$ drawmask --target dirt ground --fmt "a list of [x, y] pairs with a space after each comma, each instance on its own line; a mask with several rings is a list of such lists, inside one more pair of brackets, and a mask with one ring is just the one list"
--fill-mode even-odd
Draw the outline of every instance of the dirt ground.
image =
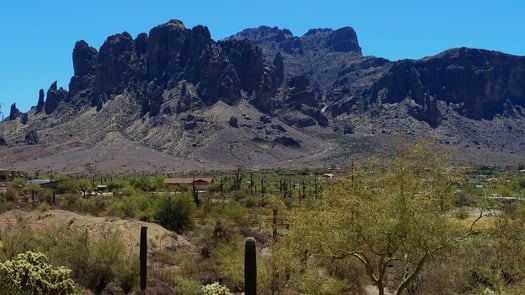
[[0, 215], [0, 228], [15, 228], [22, 224], [26, 224], [35, 229], [66, 225], [72, 226], [82, 230], [86, 230], [91, 238], [96, 239], [100, 237], [103, 233], [118, 231], [122, 237], [130, 253], [139, 253], [140, 228], [145, 225], [148, 229], [148, 253], [157, 253], [164, 249], [193, 250], [193, 245], [182, 236], [168, 230], [157, 224], [133, 220], [120, 219], [111, 217], [101, 217], [85, 216], [72, 212], [64, 210], [59, 210], [35, 211], [27, 212], [20, 210], [11, 210]]

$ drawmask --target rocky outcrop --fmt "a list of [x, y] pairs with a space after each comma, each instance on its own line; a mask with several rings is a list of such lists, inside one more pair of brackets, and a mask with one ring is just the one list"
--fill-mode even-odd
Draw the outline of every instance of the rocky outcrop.
[[[460, 48], [447, 51], [439, 55], [421, 60], [414, 61], [410, 60], [401, 61], [394, 64], [385, 76], [380, 79], [373, 85], [370, 97], [379, 99], [383, 102], [393, 103], [399, 102], [408, 97], [426, 109], [428, 114], [437, 114], [433, 101], [440, 100], [452, 105], [460, 114], [473, 119], [490, 119], [503, 112], [505, 104], [509, 104], [517, 106], [525, 106], [525, 58], [491, 51], [465, 48]], [[432, 101], [427, 100], [431, 97]]]
[[302, 55], [309, 50], [341, 52], [353, 52], [361, 55], [361, 50], [355, 30], [350, 27], [344, 27], [336, 30], [328, 29], [314, 29], [310, 30], [304, 35], [300, 37], [294, 36], [291, 31], [284, 29], [280, 29], [276, 27], [261, 26], [257, 28], [246, 29], [239, 33], [228, 38], [241, 40], [246, 39], [251, 41], [256, 45], [270, 52], [269, 48], [273, 48], [291, 55]]
[[[447, 51], [436, 56], [418, 60], [405, 60], [394, 62], [381, 58], [362, 56], [356, 32], [350, 26], [337, 29], [312, 29], [302, 36], [294, 36], [289, 30], [262, 26], [258, 28], [245, 30], [236, 35], [217, 42], [213, 40], [207, 27], [199, 25], [189, 29], [179, 20], [171, 20], [133, 38], [130, 34], [125, 32], [108, 37], [98, 51], [83, 41], [76, 42], [73, 52], [74, 75], [69, 84], [69, 92], [52, 84], [44, 101], [44, 91], [40, 90], [36, 113], [44, 111], [47, 115], [63, 111], [72, 116], [92, 105], [99, 111], [122, 104], [125, 119], [115, 120], [113, 128], [123, 130], [130, 139], [147, 138], [148, 144], [173, 150], [177, 148], [165, 139], [165, 132], [158, 132], [148, 137], [144, 135], [149, 127], [180, 128], [194, 135], [228, 126], [240, 130], [260, 133], [253, 136], [267, 143], [273, 142], [276, 135], [296, 129], [340, 132], [344, 134], [379, 133], [394, 134], [393, 127], [383, 121], [409, 117], [409, 123], [420, 124], [414, 118], [436, 128], [451, 118], [491, 119], [498, 115], [523, 118], [525, 102], [525, 58], [491, 51], [462, 48]], [[261, 125], [246, 124], [237, 120], [241, 114], [227, 114], [233, 110], [245, 110], [246, 106], [257, 116], [267, 117]], [[23, 130], [32, 130], [34, 123], [44, 116], [22, 117], [13, 109], [9, 118], [19, 118], [28, 125]], [[211, 111], [218, 122], [193, 120], [188, 119], [190, 114], [205, 113]], [[306, 142], [296, 141], [282, 138], [272, 143], [287, 146], [307, 146]], [[244, 103], [249, 102], [257, 111]], [[278, 121], [283, 126], [271, 124]], [[270, 123], [270, 128], [260, 127]], [[41, 122], [52, 122], [43, 118]], [[218, 102], [235, 107], [230, 108]], [[135, 125], [138, 118], [143, 120]]]
[[51, 85], [47, 92], [46, 99], [44, 106], [45, 113], [49, 115], [50, 114], [54, 112], [57, 108], [60, 102], [64, 101], [68, 93], [66, 90], [61, 87], [57, 90], [57, 81], [56, 81], [51, 84]]
[[22, 113], [20, 111], [16, 106], [16, 103], [13, 103], [10, 108], [10, 112], [9, 115], [8, 120], [15, 120], [19, 117], [20, 117]]
[[44, 91], [45, 90], [41, 89], [39, 91], [39, 96], [36, 107], [36, 113], [42, 112], [43, 108], [44, 110], [45, 102], [45, 96]]
[[303, 74], [303, 75], [296, 76], [291, 78], [288, 83], [288, 95], [286, 99], [287, 106], [299, 109], [304, 105], [311, 106], [317, 106], [316, 94], [312, 89], [310, 84], [310, 80], [307, 75]]
[[238, 120], [237, 117], [233, 116], [231, 116], [228, 122], [229, 125], [234, 128], [239, 128]]
[[131, 79], [135, 74], [135, 62], [134, 39], [126, 32], [111, 36], [106, 40], [100, 49], [96, 71], [96, 75], [94, 83], [93, 96], [93, 105], [98, 105], [101, 100], [103, 104], [106, 98], [122, 93], [131, 81]]
[[333, 51], [348, 52], [355, 52], [361, 55], [361, 48], [358, 42], [357, 35], [354, 29], [350, 27], [343, 27], [332, 32], [328, 39], [328, 45]]
[[82, 41], [77, 41], [73, 50], [73, 61], [74, 75], [71, 79], [69, 85], [69, 96], [72, 97], [82, 90], [92, 88], [97, 68], [98, 57], [98, 53], [96, 49], [88, 45], [85, 41], [81, 40]]
[[229, 60], [232, 64], [238, 76], [241, 88], [251, 94], [258, 86], [263, 77], [264, 71], [264, 63], [262, 51], [259, 47], [255, 47], [249, 40], [246, 39], [242, 40], [231, 40], [220, 42], [219, 45], [223, 49]]
[[37, 144], [39, 142], [39, 138], [37, 133], [35, 130], [31, 130], [27, 132], [24, 138], [26, 144], [31, 145]]
[[247, 40], [232, 40], [220, 42], [213, 41], [207, 27], [197, 26], [188, 30], [180, 20], [172, 20], [167, 23], [154, 27], [148, 34], [140, 33], [135, 40], [126, 32], [110, 36], [104, 43], [98, 52], [83, 41], [77, 42], [73, 53], [73, 59], [75, 75], [71, 79], [69, 97], [82, 96], [91, 97], [91, 104], [100, 110], [106, 101], [119, 94], [126, 92], [134, 94], [140, 105], [142, 115], [157, 116], [164, 102], [163, 93], [176, 87], [182, 80], [193, 85], [196, 96], [181, 92], [181, 98], [176, 108], [178, 112], [186, 111], [197, 105], [211, 105], [221, 100], [230, 105], [234, 104], [242, 97], [241, 92], [245, 92], [251, 102], [263, 111], [269, 112], [271, 107], [271, 98], [275, 96], [278, 87], [283, 80], [283, 71], [282, 58], [277, 57], [274, 65], [266, 65], [260, 49]]
[[300, 142], [293, 138], [288, 136], [279, 136], [273, 140], [273, 143], [278, 144], [291, 148], [300, 148]]

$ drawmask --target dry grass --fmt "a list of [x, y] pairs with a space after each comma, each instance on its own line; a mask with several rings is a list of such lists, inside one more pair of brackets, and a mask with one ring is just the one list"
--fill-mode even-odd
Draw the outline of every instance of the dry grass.
[[73, 212], [62, 210], [50, 210], [42, 212], [38, 211], [25, 212], [20, 210], [11, 210], [0, 215], [0, 228], [9, 228], [13, 229], [22, 224], [27, 225], [34, 229], [41, 229], [52, 227], [67, 225], [82, 230], [86, 230], [91, 238], [97, 240], [103, 233], [112, 232], [119, 232], [129, 252], [138, 254], [139, 248], [140, 230], [141, 226], [148, 226], [148, 252], [153, 254], [158, 253], [166, 249], [189, 251], [193, 251], [193, 245], [182, 236], [176, 234], [168, 230], [157, 224], [133, 220], [125, 220], [114, 218], [84, 216]]
[[[479, 232], [488, 233], [492, 231], [495, 227], [496, 216], [500, 212], [493, 210], [480, 212], [480, 209], [469, 209], [467, 217], [462, 219], [456, 218], [456, 221], [461, 225], [468, 229], [472, 226], [472, 229], [475, 232]], [[479, 217], [482, 212], [482, 218]]]

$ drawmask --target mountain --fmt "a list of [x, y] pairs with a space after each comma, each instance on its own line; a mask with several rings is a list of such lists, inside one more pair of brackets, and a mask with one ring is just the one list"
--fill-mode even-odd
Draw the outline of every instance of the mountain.
[[0, 166], [27, 170], [99, 173], [173, 172], [183, 170], [231, 169], [240, 166], [254, 168], [343, 165], [350, 160], [391, 153], [402, 140], [429, 139], [437, 145], [447, 146], [458, 162], [491, 165], [515, 164], [522, 159], [525, 142], [525, 58], [487, 50], [464, 48], [451, 49], [437, 55], [419, 60], [390, 61], [383, 58], [362, 55], [356, 32], [350, 26], [337, 29], [312, 29], [299, 38], [288, 30], [263, 26], [246, 30], [219, 41], [213, 41], [205, 25], [187, 29], [180, 20], [172, 20], [134, 38], [126, 32], [108, 37], [98, 50], [81, 40], [75, 44], [72, 55], [74, 71], [67, 90], [52, 83], [47, 92], [40, 89], [36, 106], [22, 114], [13, 104], [9, 117], [0, 124]]

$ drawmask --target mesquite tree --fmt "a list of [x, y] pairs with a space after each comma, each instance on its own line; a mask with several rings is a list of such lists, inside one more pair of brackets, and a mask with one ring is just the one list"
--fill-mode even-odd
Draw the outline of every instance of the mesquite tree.
[[[378, 160], [353, 169], [352, 174], [332, 186], [318, 202], [309, 207], [300, 207], [293, 214], [290, 238], [301, 247], [298, 251], [307, 251], [309, 257], [316, 258], [323, 257], [332, 261], [352, 259], [362, 265], [365, 275], [378, 289], [378, 294], [384, 294], [387, 283], [395, 295], [401, 294], [414, 280], [432, 257], [437, 257], [443, 249], [452, 247], [472, 233], [473, 226], [461, 226], [452, 220], [447, 210], [454, 192], [455, 174], [445, 169], [442, 153], [437, 153], [424, 144], [419, 144], [411, 147], [402, 149], [394, 160]], [[393, 271], [396, 275], [389, 276]]]

